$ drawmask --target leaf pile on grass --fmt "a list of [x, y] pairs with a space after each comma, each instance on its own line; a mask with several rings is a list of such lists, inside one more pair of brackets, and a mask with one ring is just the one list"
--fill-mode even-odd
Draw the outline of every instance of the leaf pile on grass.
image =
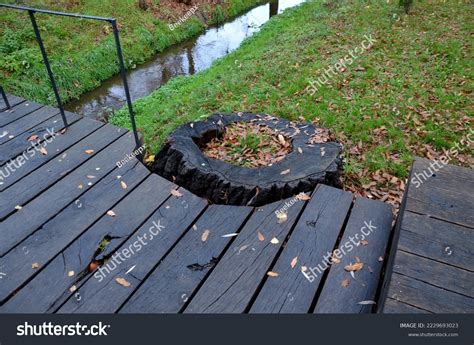
[[223, 135], [212, 140], [204, 145], [201, 149], [208, 157], [226, 162], [243, 167], [254, 168], [262, 166], [270, 166], [275, 163], [280, 161], [288, 154], [291, 149], [291, 144], [284, 136], [266, 126], [253, 123], [236, 122], [226, 127]]
[[[439, 2], [418, 0], [409, 15], [405, 15], [395, 1], [363, 0], [331, 1], [328, 7], [320, 0], [307, 2], [298, 7], [290, 9], [268, 21], [259, 32], [244, 42], [239, 48], [213, 64], [211, 68], [191, 77], [174, 78], [149, 96], [136, 101], [134, 105], [138, 127], [142, 129], [147, 146], [156, 152], [167, 136], [178, 126], [215, 112], [234, 112], [243, 111], [272, 114], [293, 121], [303, 116], [305, 120], [330, 130], [344, 147], [344, 189], [398, 206], [409, 176], [409, 168], [415, 156], [437, 159], [468, 136], [473, 123], [472, 86], [472, 5], [456, 1]], [[364, 39], [364, 35], [372, 35], [376, 41], [372, 47], [361, 54], [343, 71], [336, 73], [313, 94], [306, 91], [310, 81], [323, 77], [325, 71], [356, 48]], [[467, 166], [474, 164], [470, 145], [461, 145], [457, 155], [451, 155], [449, 163]], [[130, 127], [126, 108], [111, 119], [114, 124]], [[325, 139], [316, 135], [314, 142]]]

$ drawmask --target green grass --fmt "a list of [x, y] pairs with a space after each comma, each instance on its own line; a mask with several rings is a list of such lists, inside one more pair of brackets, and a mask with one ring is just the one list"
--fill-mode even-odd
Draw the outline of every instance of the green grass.
[[[414, 155], [428, 156], [450, 146], [467, 134], [472, 118], [472, 35], [472, 5], [458, 1], [430, 4], [424, 0], [416, 1], [408, 17], [395, 1], [363, 0], [332, 1], [327, 4], [323, 1], [312, 1], [271, 19], [258, 34], [246, 40], [238, 50], [215, 62], [211, 68], [194, 76], [174, 78], [158, 90], [134, 103], [138, 126], [152, 152], [157, 152], [168, 134], [181, 124], [202, 118], [215, 111], [229, 112], [242, 111], [264, 112], [296, 121], [301, 117], [329, 128], [344, 145], [346, 175], [355, 175], [364, 184], [371, 172], [384, 171], [402, 178], [406, 177]], [[347, 70], [332, 78], [329, 83], [312, 96], [305, 91], [309, 80], [317, 78], [326, 69], [362, 43], [365, 34], [371, 34], [378, 40], [371, 49], [361, 54]], [[120, 126], [129, 126], [127, 111], [123, 109], [110, 120]]]
[[[64, 102], [99, 86], [102, 81], [118, 73], [118, 63], [110, 23], [82, 20], [40, 14], [36, 14], [37, 21], [41, 31], [60, 93]], [[153, 10], [142, 11], [137, 5], [138, 0], [66, 0], [62, 1], [50, 0], [33, 0], [28, 2], [28, 6], [116, 18], [118, 22], [126, 67], [131, 68], [144, 62], [158, 52], [168, 47], [188, 39], [205, 29], [205, 24], [194, 16], [173, 31], [168, 28], [168, 23], [175, 23], [180, 17], [159, 4], [159, 0], [153, 0], [155, 10], [160, 12], [158, 16]], [[48, 104], [55, 104], [54, 97], [27, 12], [0, 9], [0, 83], [7, 91], [25, 98]], [[201, 6], [200, 10], [211, 18], [206, 24], [213, 24], [235, 16], [263, 1], [261, 0], [226, 0], [214, 10], [208, 5]], [[169, 20], [156, 19], [158, 17], [169, 17]]]

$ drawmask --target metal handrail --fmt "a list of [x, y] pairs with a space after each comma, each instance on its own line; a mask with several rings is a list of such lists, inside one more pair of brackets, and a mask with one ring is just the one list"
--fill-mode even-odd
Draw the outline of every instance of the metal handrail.
[[[61, 115], [65, 127], [69, 126], [68, 125], [63, 106], [49, 61], [34, 14], [39, 13], [84, 19], [103, 21], [109, 22], [111, 24], [114, 36], [117, 55], [119, 62], [120, 72], [123, 84], [129, 113], [137, 149], [141, 145], [138, 134], [128, 85], [120, 42], [116, 18], [102, 17], [71, 13], [40, 9], [22, 6], [6, 4], [0, 4], [0, 7], [18, 10], [28, 11], [31, 22], [42, 54], [43, 60], [47, 70], [50, 81]], [[7, 106], [9, 106], [8, 102], [2, 88], [1, 91]]]
[[6, 107], [3, 109], [2, 110], [2, 111], [6, 109], [7, 109], [7, 110], [11, 108], [11, 107], [9, 103], [8, 99], [4, 90], [2, 86], [0, 84], [0, 92], [4, 101]]

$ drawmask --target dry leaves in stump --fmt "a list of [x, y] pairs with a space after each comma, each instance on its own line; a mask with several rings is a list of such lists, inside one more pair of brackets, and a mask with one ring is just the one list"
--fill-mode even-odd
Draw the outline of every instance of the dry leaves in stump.
[[236, 165], [251, 168], [270, 165], [280, 161], [290, 152], [291, 146], [290, 141], [280, 133], [264, 125], [253, 122], [248, 123], [242, 122], [236, 122], [225, 127], [225, 132], [221, 137], [215, 138], [201, 147], [204, 154], [211, 158], [224, 161]]

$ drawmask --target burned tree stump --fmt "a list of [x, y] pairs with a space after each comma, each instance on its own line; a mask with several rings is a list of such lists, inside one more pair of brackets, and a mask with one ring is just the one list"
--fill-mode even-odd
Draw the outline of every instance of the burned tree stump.
[[[342, 164], [342, 145], [333, 140], [329, 140], [320, 135], [322, 130], [309, 123], [304, 124], [292, 122], [265, 114], [241, 113], [223, 114], [217, 113], [209, 116], [207, 120], [184, 124], [168, 137], [166, 142], [156, 156], [152, 167], [153, 171], [198, 195], [219, 204], [259, 206], [311, 190], [319, 183], [335, 186], [339, 186], [339, 174]], [[201, 151], [200, 147], [214, 138], [223, 135], [226, 126], [235, 122], [253, 122], [267, 126], [291, 140], [292, 150], [280, 161], [272, 165], [255, 168], [240, 167], [223, 161], [210, 158]]]

